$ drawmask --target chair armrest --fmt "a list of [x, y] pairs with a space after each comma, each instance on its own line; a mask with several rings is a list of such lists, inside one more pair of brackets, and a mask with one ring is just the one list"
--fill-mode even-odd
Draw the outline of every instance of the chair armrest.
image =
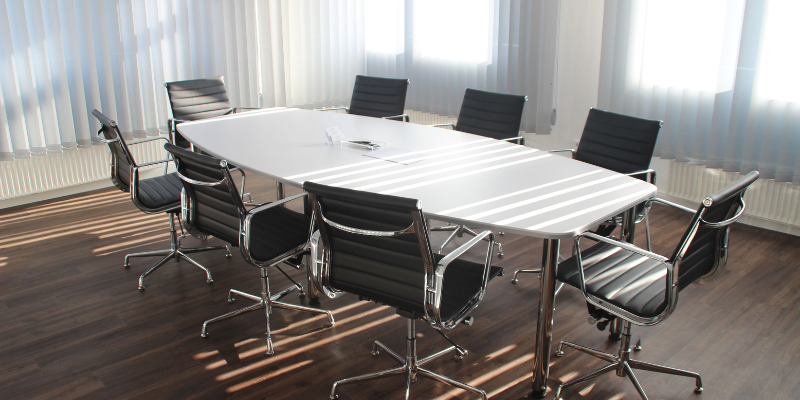
[[455, 124], [453, 123], [447, 123], [443, 124], [437, 124], [429, 125], [427, 126], [434, 127], [450, 126], [454, 128], [455, 128]]
[[[434, 271], [434, 276], [430, 278], [426, 284], [425, 307], [426, 319], [434, 328], [441, 329], [450, 329], [462, 321], [467, 315], [483, 298], [488, 281], [492, 258], [492, 253], [494, 246], [494, 233], [488, 230], [486, 230], [459, 247], [440, 260]], [[443, 286], [444, 276], [449, 265], [478, 243], [484, 240], [488, 235], [489, 239], [480, 291], [461, 311], [446, 321], [441, 321], [441, 304], [443, 292]]]
[[592, 232], [586, 232], [578, 236], [581, 237], [585, 237], [592, 240], [605, 243], [624, 249], [660, 262], [664, 262], [668, 261], [668, 258], [658, 254], [642, 249], [635, 245], [612, 238], [604, 236], [598, 235]]
[[156, 137], [144, 139], [132, 142], [127, 143], [128, 146], [134, 145], [142, 143], [149, 142], [157, 140], [163, 140], [169, 143], [169, 139], [168, 138], [159, 136], [160, 137]]
[[501, 139], [497, 139], [497, 140], [504, 141], [509, 141], [507, 142], [515, 141], [518, 143], [516, 144], [524, 145], [525, 141], [523, 136], [519, 136], [515, 137]]
[[239, 110], [260, 110], [260, 108], [256, 107], [233, 107], [232, 109], [232, 113], [234, 113], [234, 114], [239, 112]]
[[572, 154], [573, 159], [576, 151], [575, 149], [557, 149], [555, 150], [545, 150], [545, 152], [552, 153], [567, 152], [571, 152]]
[[325, 111], [340, 110], [344, 109], [345, 110], [349, 113], [349, 108], [347, 107], [338, 107], [336, 108], [329, 108], [319, 109], [316, 111]]
[[169, 120], [168, 118], [168, 122], [173, 122], [171, 123], [176, 124], [186, 122], [190, 122], [190, 120], [183, 120], [174, 118], [170, 118]]
[[[589, 231], [575, 237], [573, 252], [577, 265], [580, 288], [585, 299], [591, 305], [610, 312], [638, 325], [648, 326], [656, 324], [670, 315], [675, 307], [678, 289], [678, 282], [674, 264], [667, 258], [658, 254], [645, 250], [631, 244], [615, 239], [594, 234]], [[665, 291], [667, 306], [657, 317], [642, 317], [609, 303], [608, 300], [600, 298], [587, 292], [585, 276], [580, 247], [580, 239], [584, 237], [600, 242], [606, 243], [648, 258], [663, 264], [666, 268]]]
[[657, 198], [654, 198], [650, 199], [645, 202], [646, 206], [650, 206], [653, 203], [658, 203], [670, 206], [683, 211], [693, 214], [695, 214], [697, 210], [694, 210], [690, 208], [679, 205], [678, 204], [661, 199]]
[[656, 171], [652, 169], [647, 169], [645, 170], [637, 171], [629, 173], [623, 174], [625, 175], [633, 177], [641, 175], [647, 175], [647, 182], [654, 184], [655, 184], [656, 178]]
[[401, 121], [405, 122], [409, 122], [410, 121], [409, 117], [410, 118], [408, 114], [402, 114], [400, 115], [394, 116], [382, 117], [382, 119], [396, 120], [398, 119]]
[[308, 195], [307, 191], [275, 202], [265, 203], [259, 206], [248, 211], [248, 215], [253, 215], [265, 210], [278, 206], [282, 206], [284, 204], [288, 202]]

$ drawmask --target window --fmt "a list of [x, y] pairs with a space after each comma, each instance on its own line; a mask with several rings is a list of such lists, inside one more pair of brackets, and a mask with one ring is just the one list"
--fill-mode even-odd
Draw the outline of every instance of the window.
[[398, 54], [404, 52], [404, 4], [403, 0], [366, 0], [365, 5], [365, 44], [367, 52], [372, 52], [390, 54]]
[[701, 91], [726, 91], [732, 88], [735, 74], [744, 5], [744, 1], [738, 0], [682, 0], [660, 1], [650, 0], [646, 3], [643, 42], [641, 73], [643, 84], [683, 88]]
[[797, 17], [800, 13], [800, 3], [796, 0], [771, 0], [767, 3], [764, 22], [764, 33], [761, 39], [757, 84], [756, 89], [760, 98], [777, 99], [788, 101], [800, 101], [800, 54], [795, 46], [797, 38], [800, 37], [800, 25], [797, 21]]
[[490, 61], [491, 47], [492, 22], [494, 14], [493, 2], [486, 0], [422, 0], [414, 2], [414, 15], [415, 37], [419, 38], [414, 43], [422, 57], [479, 63]]

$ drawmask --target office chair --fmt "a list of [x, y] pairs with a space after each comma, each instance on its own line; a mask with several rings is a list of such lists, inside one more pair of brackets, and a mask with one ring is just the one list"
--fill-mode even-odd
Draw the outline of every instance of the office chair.
[[[356, 294], [359, 298], [396, 308], [398, 314], [407, 319], [407, 346], [405, 358], [378, 341], [374, 342], [372, 354], [377, 355], [383, 350], [400, 365], [396, 368], [337, 381], [333, 385], [330, 398], [335, 400], [337, 388], [344, 385], [396, 375], [406, 375], [405, 399], [409, 398], [411, 382], [420, 376], [448, 384], [487, 397], [484, 391], [440, 375], [423, 368], [426, 363], [455, 351], [459, 360], [468, 352], [454, 343], [441, 330], [452, 328], [465, 321], [469, 325], [473, 321], [467, 316], [482, 300], [488, 281], [502, 272], [502, 268], [491, 266], [494, 236], [490, 231], [485, 231], [444, 257], [432, 252], [419, 200], [326, 186], [307, 181], [303, 188], [308, 192], [316, 225], [319, 229], [311, 238], [312, 282], [322, 292], [331, 297], [341, 292]], [[425, 320], [453, 346], [419, 360], [416, 353], [416, 319]], [[485, 262], [481, 264], [460, 260], [461, 256], [485, 237], [489, 239]]]
[[[208, 325], [251, 311], [261, 310], [266, 320], [267, 336], [267, 355], [274, 354], [270, 328], [270, 314], [273, 308], [277, 308], [323, 314], [327, 316], [329, 327], [336, 323], [330, 311], [281, 302], [281, 298], [297, 289], [302, 297], [306, 296], [302, 285], [296, 282], [277, 265], [285, 262], [299, 269], [294, 260], [307, 252], [311, 217], [282, 206], [287, 202], [303, 197], [305, 194], [290, 197], [277, 202], [262, 204], [248, 211], [231, 177], [231, 172], [226, 161], [187, 150], [171, 144], [166, 144], [165, 148], [174, 158], [177, 168], [176, 174], [183, 184], [182, 199], [182, 217], [189, 232], [195, 235], [211, 235], [239, 247], [242, 255], [246, 261], [260, 269], [261, 295], [253, 295], [234, 289], [229, 290], [228, 300], [231, 304], [238, 295], [256, 303], [205, 321], [202, 326], [201, 337], [209, 336]], [[294, 284], [272, 296], [270, 290], [268, 269], [274, 266]]]
[[206, 273], [207, 283], [212, 284], [213, 280], [209, 270], [191, 258], [186, 254], [215, 250], [226, 250], [226, 257], [231, 258], [231, 253], [227, 246], [216, 246], [193, 248], [183, 248], [177, 235], [174, 220], [175, 216], [180, 210], [180, 198], [181, 184], [175, 173], [144, 180], [140, 180], [140, 169], [144, 167], [168, 163], [170, 159], [156, 161], [145, 163], [136, 163], [128, 146], [159, 140], [168, 140], [163, 137], [155, 137], [127, 143], [120, 133], [117, 123], [95, 109], [92, 113], [102, 125], [97, 135], [98, 140], [108, 145], [111, 153], [111, 179], [114, 185], [122, 191], [130, 193], [134, 205], [147, 214], [168, 213], [170, 220], [170, 230], [171, 246], [169, 250], [150, 251], [125, 255], [124, 267], [128, 268], [130, 258], [140, 257], [163, 256], [163, 258], [140, 276], [138, 290], [145, 289], [144, 278], [171, 259], [177, 262], [183, 259], [202, 270]]
[[[248, 110], [256, 110], [260, 108], [248, 107], [232, 107], [227, 94], [223, 75], [218, 77], [179, 81], [165, 83], [173, 117], [168, 120], [169, 141], [179, 147], [190, 148], [195, 151], [194, 145], [181, 136], [177, 129], [179, 123], [233, 114]], [[244, 192], [246, 180], [245, 171], [230, 165], [231, 170], [240, 172], [242, 176], [241, 192], [246, 204], [250, 204], [252, 200], [250, 194]]]
[[[624, 174], [642, 179], [653, 184], [657, 183], [655, 171], [649, 168], [658, 134], [663, 125], [663, 121], [648, 120], [591, 108], [589, 112], [584, 130], [577, 149], [553, 150], [549, 152], [571, 152], [573, 159], [581, 161]], [[648, 252], [651, 248], [650, 243], [649, 225], [647, 215], [649, 208], [642, 203], [636, 206], [636, 223], [644, 221], [645, 225]], [[623, 216], [619, 215], [602, 224], [595, 233], [605, 236], [609, 236], [622, 221]], [[512, 283], [517, 283], [519, 273], [542, 273], [540, 268], [525, 268], [514, 271]], [[562, 282], [557, 288], [556, 293], [564, 286]]]
[[[728, 241], [730, 225], [741, 217], [745, 210], [744, 193], [749, 186], [759, 178], [758, 172], [753, 171], [727, 187], [705, 198], [696, 211], [658, 199], [651, 199], [646, 203], [661, 203], [694, 214], [690, 224], [670, 257], [659, 255], [614, 238], [587, 232], [575, 238], [572, 257], [558, 265], [557, 276], [559, 280], [581, 290], [587, 302], [601, 313], [592, 315], [595, 319], [599, 317], [621, 318], [623, 334], [618, 356], [565, 341], [561, 341], [556, 356], [562, 356], [565, 345], [610, 362], [604, 367], [560, 385], [556, 392], [556, 398], [561, 399], [562, 389], [613, 371], [620, 377], [628, 376], [643, 399], [648, 399], [632, 371], [637, 369], [695, 378], [695, 392], [703, 391], [701, 376], [697, 373], [631, 359], [630, 351], [631, 324], [650, 326], [664, 321], [673, 313], [677, 305], [679, 292], [695, 281], [708, 278], [725, 267], [728, 255]], [[598, 243], [585, 250], [581, 250], [580, 242], [584, 237]]]
[[[457, 123], [437, 124], [431, 126], [439, 127], [450, 126], [456, 130], [524, 145], [524, 137], [519, 135], [520, 128], [523, 111], [527, 96], [513, 95], [490, 92], [467, 88], [465, 92]], [[451, 242], [455, 237], [462, 237], [464, 233], [474, 236], [478, 233], [464, 225], [431, 226], [430, 231], [450, 231], [454, 232], [440, 245], [439, 254], [443, 252], [445, 246]], [[499, 242], [495, 242], [498, 247], [498, 256], [503, 256], [502, 246]]]
[[357, 75], [355, 81], [350, 107], [341, 107], [321, 109], [318, 111], [345, 110], [349, 114], [365, 116], [409, 122], [409, 116], [404, 113], [404, 109], [407, 90], [410, 80], [406, 79], [397, 79]]

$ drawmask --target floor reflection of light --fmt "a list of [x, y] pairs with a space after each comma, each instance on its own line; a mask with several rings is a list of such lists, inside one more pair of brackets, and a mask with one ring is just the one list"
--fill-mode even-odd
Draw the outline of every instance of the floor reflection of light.
[[[479, 387], [485, 383], [533, 359], [535, 354], [529, 353], [507, 364], [502, 365], [468, 382], [466, 384], [475, 387]], [[457, 389], [452, 389], [448, 392], [436, 398], [435, 400], [443, 400], [454, 396], [462, 391], [462, 389], [455, 388]]]
[[34, 215], [38, 212], [74, 205], [90, 203], [111, 198], [122, 198], [128, 196], [121, 193], [113, 193], [111, 194], [99, 194], [77, 197], [79, 198], [49, 202], [43, 205], [31, 207], [14, 213], [4, 214], [8, 217], [27, 216]]
[[[536, 356], [532, 353], [529, 353], [508, 363], [498, 367], [487, 373], [467, 382], [468, 385], [475, 387], [479, 387], [486, 382], [499, 376], [532, 360]], [[435, 400], [442, 400], [450, 398], [461, 392], [462, 389], [455, 388], [436, 398]]]
[[202, 352], [198, 353], [193, 356], [196, 360], [201, 360], [209, 357], [215, 355], [219, 354], [219, 350], [212, 350], [214, 351]]
[[577, 371], [572, 371], [562, 375], [557, 379], [562, 382], [567, 382], [573, 379], [578, 376], [580, 375]]
[[508, 346], [507, 346], [495, 352], [491, 353], [485, 357], [485, 361], [488, 361], [493, 359], [514, 349], [518, 346], [513, 344]]
[[146, 226], [148, 227], [143, 227], [139, 229], [131, 231], [127, 231], [123, 232], [128, 234], [126, 235], [106, 235], [98, 237], [100, 239], [108, 238], [117, 236], [121, 239], [127, 239], [135, 237], [139, 237], [143, 235], [150, 235], [160, 233], [162, 233], [166, 230], [162, 227], [160, 227], [155, 229], [151, 226]]
[[[339, 327], [350, 322], [352, 322], [370, 315], [386, 310], [385, 308], [380, 307], [337, 321], [335, 326]], [[266, 353], [267, 348], [266, 345], [240, 353], [239, 358], [243, 360], [252, 356]], [[273, 343], [273, 347], [283, 346], [302, 339], [308, 336], [308, 335], [302, 335], [290, 337]], [[313, 334], [323, 332], [321, 331], [317, 331], [310, 333]]]
[[302, 367], [307, 365], [313, 362], [313, 360], [307, 360], [289, 366], [260, 376], [243, 382], [232, 386], [226, 389], [226, 392], [231, 393], [235, 392], [253, 385], [275, 377]]
[[[82, 223], [68, 225], [60, 227], [53, 227], [15, 236], [7, 239], [0, 240], [0, 249], [9, 248], [67, 236], [79, 233], [91, 232], [96, 229], [101, 228], [105, 228], [110, 224], [118, 223], [121, 221], [137, 220], [126, 215], [122, 215], [112, 218], [100, 218]], [[119, 226], [110, 229], [119, 230]], [[151, 220], [146, 223], [152, 223]], [[49, 233], [43, 235], [44, 232]], [[139, 219], [148, 217], [146, 216]]]
[[[9, 224], [22, 221], [29, 221], [44, 218], [55, 214], [59, 214], [74, 211], [86, 210], [86, 205], [77, 205], [79, 206], [63, 207], [49, 211], [37, 212], [31, 212], [26, 215], [12, 218], [4, 218], [2, 224]], [[97, 207], [117, 203], [124, 203], [126, 199], [111, 199], [113, 200], [108, 200], [92, 203], [92, 207]]]
[[596, 384], [597, 383], [593, 383], [590, 385], [578, 392], [580, 396], [585, 396], [589, 394]]
[[[319, 315], [296, 322], [279, 329], [272, 331], [272, 334], [277, 334], [317, 321], [328, 318], [323, 314], [319, 314]], [[359, 301], [352, 304], [338, 308], [339, 309], [330, 310], [332, 314], [336, 315], [353, 309], [361, 306], [365, 306], [371, 304], [371, 303], [363, 301]], [[341, 324], [341, 321], [337, 321], [337, 324]]]
[[532, 379], [532, 374], [529, 372], [517, 378], [495, 390], [487, 393], [487, 397], [491, 398], [511, 388], [524, 381]]
[[234, 344], [234, 347], [240, 347], [256, 341], [259, 340], [255, 338], [251, 338], [243, 341], [238, 342]]
[[106, 246], [100, 247], [92, 250], [93, 253], [99, 253], [110, 250], [117, 249], [121, 247], [140, 243], [145, 242], [156, 239], [169, 238], [170, 234], [168, 232], [167, 234], [157, 235], [145, 238], [138, 239]]
[[3, 267], [8, 265], [8, 261], [9, 257], [0, 256], [0, 267]]
[[218, 375], [215, 379], [218, 381], [223, 381], [262, 367], [270, 364], [302, 353], [318, 347], [324, 346], [330, 343], [385, 323], [401, 317], [397, 313], [389, 316], [357, 327], [342, 333], [334, 335], [324, 339], [319, 340], [311, 344], [285, 352], [277, 353], [273, 356], [238, 369]]

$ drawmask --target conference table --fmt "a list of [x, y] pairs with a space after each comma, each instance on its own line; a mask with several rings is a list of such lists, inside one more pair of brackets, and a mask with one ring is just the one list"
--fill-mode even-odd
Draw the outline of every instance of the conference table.
[[[652, 184], [598, 167], [534, 148], [452, 130], [402, 122], [339, 113], [287, 108], [275, 108], [184, 123], [177, 126], [178, 131], [198, 148], [243, 169], [272, 179], [282, 184], [301, 188], [305, 181], [372, 192], [419, 199], [426, 218], [544, 239], [544, 252], [541, 278], [533, 376], [533, 397], [544, 397], [547, 390], [557, 266], [561, 240], [569, 239], [653, 196], [657, 189]], [[350, 144], [325, 144], [326, 129], [337, 127], [347, 139], [366, 140], [383, 143], [383, 151], [390, 160], [364, 156], [382, 154]]]

